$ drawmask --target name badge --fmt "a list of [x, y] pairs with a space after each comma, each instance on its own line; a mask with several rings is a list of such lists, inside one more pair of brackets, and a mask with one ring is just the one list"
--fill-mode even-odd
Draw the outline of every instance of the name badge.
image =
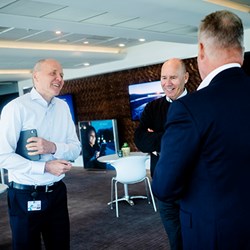
[[36, 200], [32, 201], [28, 201], [27, 208], [28, 211], [40, 211], [41, 209], [41, 201], [39, 200]]

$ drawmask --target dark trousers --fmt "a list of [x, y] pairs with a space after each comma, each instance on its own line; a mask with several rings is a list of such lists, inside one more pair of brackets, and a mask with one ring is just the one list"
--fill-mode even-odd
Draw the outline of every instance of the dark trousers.
[[35, 200], [41, 200], [41, 211], [27, 211], [27, 207], [28, 201], [32, 201], [31, 191], [8, 188], [8, 204], [9, 208], [10, 224], [12, 232], [12, 250], [41, 250], [41, 236], [43, 237], [44, 245], [47, 250], [70, 250], [70, 237], [69, 218], [67, 204], [67, 192], [65, 183], [61, 182], [52, 192], [38, 192]]
[[158, 200], [157, 203], [158, 203], [158, 207], [161, 218], [163, 224], [168, 237], [171, 249], [172, 250], [182, 250], [182, 243], [181, 228], [179, 214], [180, 209], [179, 202], [180, 201], [173, 201], [165, 202]]

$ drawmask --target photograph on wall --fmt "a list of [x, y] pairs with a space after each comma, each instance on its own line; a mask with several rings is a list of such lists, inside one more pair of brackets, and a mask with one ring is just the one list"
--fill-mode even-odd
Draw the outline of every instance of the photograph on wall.
[[117, 126], [116, 119], [111, 120], [103, 120], [81, 121], [78, 123], [79, 127], [79, 131], [82, 148], [82, 152], [83, 162], [84, 168], [91, 170], [100, 169], [104, 169], [113, 168], [108, 164], [98, 161], [99, 157], [112, 154], [116, 154], [116, 153], [119, 148], [118, 141]]

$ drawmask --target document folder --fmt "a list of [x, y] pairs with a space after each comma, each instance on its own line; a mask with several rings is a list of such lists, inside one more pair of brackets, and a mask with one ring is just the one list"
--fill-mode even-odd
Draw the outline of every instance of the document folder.
[[40, 155], [32, 155], [32, 156], [27, 153], [33, 151], [28, 151], [26, 147], [28, 138], [33, 137], [37, 137], [37, 130], [35, 129], [31, 129], [29, 130], [21, 131], [19, 139], [17, 144], [16, 153], [22, 156], [27, 159], [34, 161], [36, 161], [40, 159]]

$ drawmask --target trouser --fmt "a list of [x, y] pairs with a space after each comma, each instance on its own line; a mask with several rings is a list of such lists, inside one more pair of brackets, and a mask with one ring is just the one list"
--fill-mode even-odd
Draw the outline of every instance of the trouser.
[[180, 223], [179, 212], [180, 208], [179, 201], [169, 201], [165, 202], [158, 200], [157, 203], [158, 203], [158, 207], [161, 218], [163, 224], [168, 237], [171, 249], [172, 250], [182, 250], [182, 244], [181, 227]]
[[[10, 223], [12, 234], [12, 250], [41, 250], [41, 236], [43, 237], [44, 245], [47, 250], [70, 250], [70, 236], [69, 219], [67, 203], [67, 192], [65, 183], [61, 182], [52, 192], [38, 192], [35, 199], [31, 191], [12, 188], [8, 188], [8, 200]], [[28, 211], [28, 201], [34, 200], [41, 201], [41, 210], [37, 211]]]

